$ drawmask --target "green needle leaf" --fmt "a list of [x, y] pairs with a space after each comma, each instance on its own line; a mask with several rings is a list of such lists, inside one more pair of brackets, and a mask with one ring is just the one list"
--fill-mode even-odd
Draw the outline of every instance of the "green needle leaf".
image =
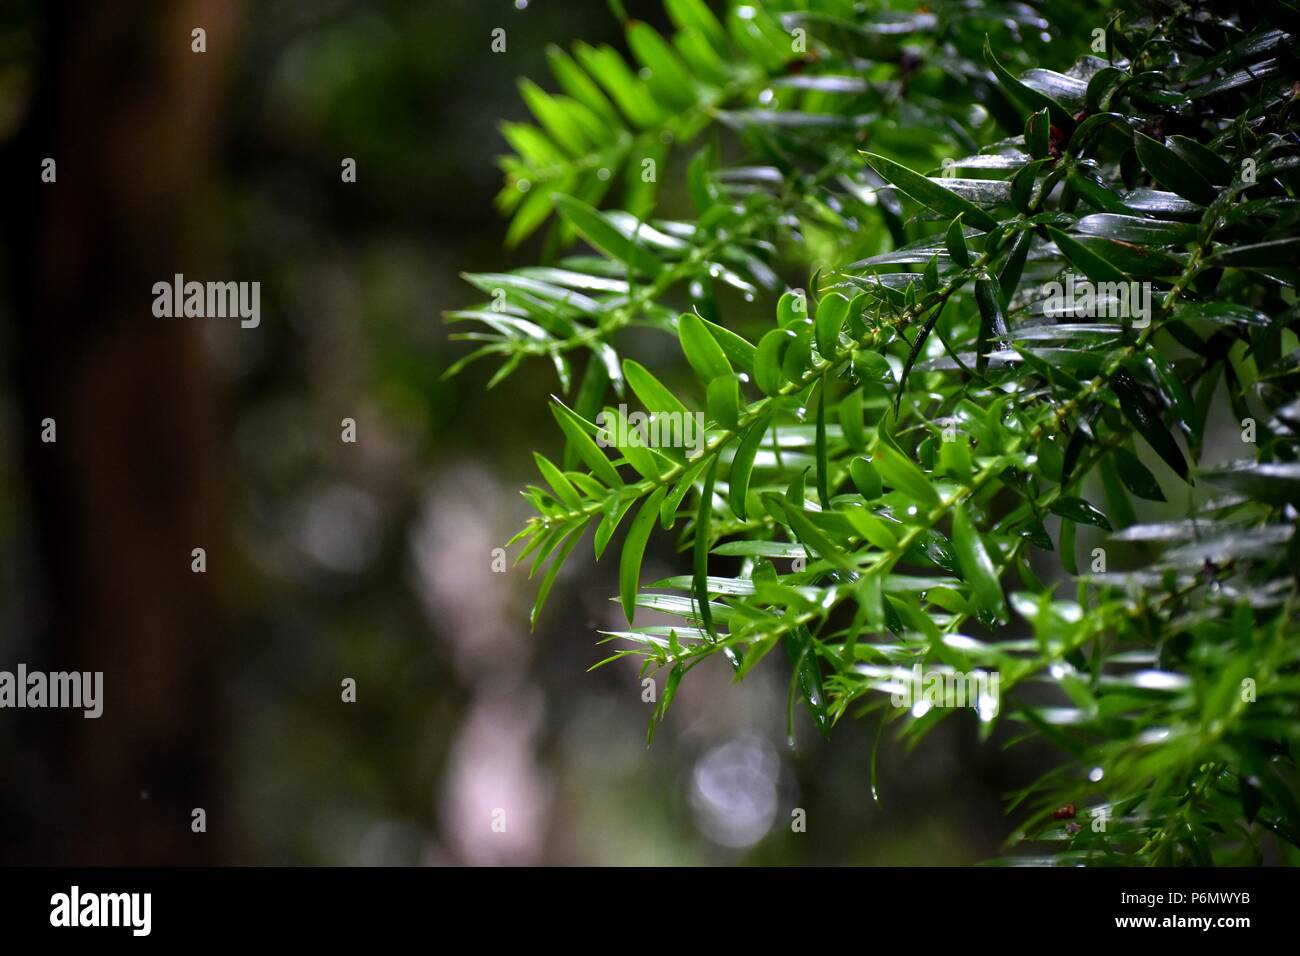
[[831, 508], [829, 490], [829, 470], [826, 425], [826, 380], [824, 376], [819, 383], [816, 390], [817, 411], [815, 441], [818, 499], [823, 511]]
[[632, 390], [648, 411], [655, 413], [675, 413], [683, 415], [689, 414], [687, 407], [648, 370], [638, 362], [626, 358], [623, 363], [624, 376]]
[[1000, 621], [1005, 619], [1006, 609], [1002, 591], [994, 564], [984, 543], [963, 506], [957, 504], [953, 511], [953, 528], [952, 541], [963, 575], [970, 587], [973, 599], [979, 608], [994, 619]]
[[568, 478], [551, 462], [545, 456], [535, 452], [534, 459], [542, 475], [555, 492], [558, 500], [574, 508], [580, 508], [582, 504], [581, 497]]
[[621, 553], [619, 575], [621, 600], [628, 623], [633, 623], [640, 572], [644, 551], [654, 524], [658, 517], [660, 504], [667, 492], [666, 487], [660, 486], [642, 503], [630, 527]]
[[938, 494], [930, 483], [924, 472], [915, 464], [894, 448], [882, 443], [877, 446], [871, 459], [871, 464], [885, 483], [911, 498], [919, 505], [929, 509], [936, 507], [940, 501]]
[[728, 478], [728, 502], [733, 512], [742, 520], [746, 520], [746, 498], [755, 457], [771, 421], [771, 412], [762, 415], [750, 425], [739, 443], [732, 461]]
[[536, 623], [548, 597], [558, 573], [562, 568], [569, 554], [581, 538], [583, 532], [589, 523], [589, 519], [577, 523], [568, 533], [540, 582], [535, 600], [530, 613], [530, 629], [535, 629]]
[[692, 591], [701, 622], [711, 639], [717, 640], [717, 634], [713, 623], [708, 586], [708, 556], [710, 540], [710, 523], [713, 511], [713, 492], [717, 461], [716, 455], [709, 465], [698, 508], [694, 531]]
[[608, 486], [617, 487], [623, 483], [617, 471], [587, 430], [577, 415], [557, 400], [553, 399], [551, 407], [552, 415], [560, 426], [580, 459], [587, 464], [593, 474]]
[[558, 193], [552, 196], [552, 202], [561, 215], [589, 242], [596, 248], [625, 263], [635, 271], [653, 277], [659, 275], [663, 268], [662, 263], [642, 246], [620, 232], [599, 211], [578, 199]]
[[681, 347], [689, 363], [701, 381], [706, 384], [722, 376], [731, 376], [733, 372], [724, 352], [700, 318], [692, 313], [683, 313], [678, 320], [678, 331]]
[[919, 203], [946, 217], [954, 218], [960, 216], [972, 226], [986, 232], [998, 227], [997, 220], [969, 200], [923, 176], [885, 157], [865, 151], [861, 151], [867, 162], [880, 176]]

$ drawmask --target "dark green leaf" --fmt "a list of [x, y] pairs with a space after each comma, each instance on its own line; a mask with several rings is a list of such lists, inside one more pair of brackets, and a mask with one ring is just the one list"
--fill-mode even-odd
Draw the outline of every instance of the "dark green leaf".
[[987, 366], [989, 346], [990, 342], [996, 340], [1000, 349], [1006, 347], [1008, 332], [1002, 304], [1002, 297], [995, 278], [985, 275], [977, 279], [975, 285], [975, 294], [981, 318], [977, 343], [976, 370], [982, 373]]
[[1161, 420], [1159, 411], [1150, 401], [1135, 380], [1124, 369], [1120, 369], [1111, 376], [1110, 386], [1119, 401], [1120, 409], [1146, 441], [1179, 476], [1187, 480], [1189, 476], [1188, 465], [1176, 442]]
[[1232, 168], [1228, 163], [1210, 149], [1187, 137], [1179, 135], [1171, 135], [1167, 141], [1167, 145], [1203, 178], [1211, 184], [1219, 186], [1227, 185], [1232, 177]]
[[1300, 261], [1300, 238], [1289, 238], [1248, 245], [1222, 247], [1206, 259], [1206, 265], [1244, 269], [1295, 268]]
[[816, 421], [815, 444], [818, 497], [823, 510], [830, 509], [829, 480], [829, 469], [826, 426], [826, 381], [824, 377], [816, 389], [817, 416]]
[[1063, 496], [1052, 502], [1049, 509], [1054, 513], [1077, 523], [1089, 524], [1100, 528], [1108, 532], [1113, 530], [1109, 520], [1104, 513], [1082, 498]]
[[1201, 205], [1208, 205], [1213, 202], [1217, 194], [1211, 183], [1186, 161], [1171, 149], [1141, 132], [1135, 132], [1137, 155], [1143, 166], [1158, 183], [1186, 199]]
[[1123, 447], [1116, 447], [1111, 452], [1120, 479], [1129, 492], [1138, 497], [1153, 501], [1166, 501], [1165, 496], [1156, 478], [1136, 456]]
[[962, 217], [958, 216], [950, 225], [946, 233], [945, 242], [946, 247], [955, 265], [960, 268], [968, 268], [970, 264], [970, 258], [963, 233]]
[[1097, 282], [1113, 282], [1126, 280], [1125, 274], [1096, 252], [1085, 246], [1078, 240], [1069, 236], [1057, 229], [1049, 226], [1045, 228], [1050, 237], [1071, 264], [1082, 272], [1090, 279]]
[[1009, 73], [998, 61], [994, 54], [988, 36], [984, 42], [984, 58], [1009, 96], [1027, 110], [1032, 111], [1046, 109], [1053, 124], [1057, 125], [1066, 137], [1073, 133], [1076, 125], [1071, 113], [1052, 97], [1030, 87]]
[[790, 527], [801, 541], [816, 552], [819, 557], [828, 561], [843, 571], [851, 572], [855, 571], [855, 565], [847, 553], [837, 545], [810, 520], [803, 509], [795, 506], [782, 497], [770, 493], [764, 497], [783, 512]]
[[[800, 693], [820, 733], [824, 736], [829, 736], [831, 724], [827, 714], [825, 692], [823, 688], [821, 672], [812, 636], [805, 626], [796, 627], [787, 637], [786, 646], [794, 671], [792, 681], [796, 682]], [[793, 726], [791, 718], [788, 730], [793, 739]]]
[[1031, 113], [1026, 122], [1024, 132], [1026, 148], [1030, 155], [1037, 159], [1047, 158], [1049, 154], [1050, 124], [1048, 110], [1044, 108], [1036, 112]]

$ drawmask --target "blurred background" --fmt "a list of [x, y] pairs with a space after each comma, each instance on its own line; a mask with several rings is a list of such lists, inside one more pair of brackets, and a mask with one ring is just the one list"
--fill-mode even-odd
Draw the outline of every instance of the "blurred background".
[[[498, 122], [525, 118], [516, 78], [545, 79], [545, 46], [580, 39], [622, 46], [621, 30], [603, 0], [291, 0], [101, 3], [4, 0], [0, 12], [0, 141], [4, 190], [0, 302], [0, 668], [104, 670], [105, 716], [95, 721], [67, 711], [0, 711], [0, 862], [104, 864], [970, 864], [997, 854], [1014, 827], [1003, 801], [1051, 764], [1043, 751], [978, 742], [974, 716], [959, 714], [908, 751], [887, 732], [878, 744], [878, 801], [871, 791], [877, 719], [847, 720], [824, 742], [800, 711], [793, 748], [786, 735], [787, 662], [776, 654], [740, 686], [720, 666], [695, 670], [647, 749], [648, 704], [633, 662], [585, 672], [606, 654], [595, 632], [616, 622], [616, 565], [577, 548], [534, 634], [526, 623], [534, 588], [521, 568], [493, 574], [492, 557], [528, 516], [517, 489], [534, 478], [531, 452], [561, 447], [543, 397], [556, 388], [552, 369], [534, 363], [487, 391], [488, 364], [442, 379], [467, 346], [450, 341], [441, 313], [482, 299], [458, 274], [534, 263], [538, 247], [507, 251], [492, 199], [500, 184]], [[174, 276], [261, 282], [261, 326], [242, 330], [236, 320], [153, 318], [151, 286]], [[643, 581], [682, 571], [670, 535], [653, 539]], [[663, 26], [659, 0], [626, 3], [630, 14]], [[493, 28], [507, 29], [507, 53], [489, 51]], [[42, 158], [57, 160], [57, 182], [41, 183]], [[207, 53], [191, 53], [192, 28], [205, 28]], [[207, 833], [191, 832], [192, 809], [206, 810]], [[193, 548], [205, 548], [207, 572], [191, 572]], [[341, 182], [343, 159], [356, 159], [356, 183]], [[356, 443], [341, 441], [342, 419], [356, 420]], [[40, 440], [44, 419], [56, 420], [57, 442]], [[341, 700], [344, 679], [356, 680], [356, 703]], [[795, 808], [806, 811], [806, 832], [791, 831]], [[663, 202], [685, 188], [664, 177]]]

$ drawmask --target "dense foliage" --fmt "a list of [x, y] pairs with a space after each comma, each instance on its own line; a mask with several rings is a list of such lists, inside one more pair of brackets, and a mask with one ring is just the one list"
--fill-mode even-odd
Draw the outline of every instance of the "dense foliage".
[[[499, 358], [494, 385], [530, 356], [550, 360], [559, 375], [552, 454], [535, 456], [544, 482], [525, 490], [537, 513], [515, 541], [540, 582], [534, 619], [567, 557], [591, 529], [598, 559], [624, 524], [618, 578], [628, 627], [605, 638], [665, 678], [658, 718], [691, 667], [721, 653], [741, 678], [779, 646], [791, 662], [791, 734], [800, 700], [823, 733], [845, 715], [877, 710], [913, 738], [958, 709], [903, 695], [915, 674], [998, 676], [960, 718], [1058, 744], [1063, 762], [1011, 802], [1025, 820], [1010, 860], [1065, 863], [1236, 863], [1297, 859], [1300, 644], [1295, 640], [1300, 496], [1300, 342], [1297, 338], [1297, 11], [1285, 2], [1117, 5], [943, 0], [917, 10], [878, 0], [781, 0], [732, 4], [718, 17], [700, 0], [665, 0], [672, 36], [628, 20], [629, 54], [583, 45], [550, 53], [558, 94], [524, 81], [523, 96], [540, 125], [506, 124], [504, 208], [512, 244], [547, 226], [543, 266], [466, 277], [491, 299], [449, 318], [479, 325], [471, 358]], [[658, 528], [680, 534], [682, 575], [644, 583], [641, 555]], [[655, 181], [684, 175], [692, 213], [666, 218]], [[689, 417], [702, 410], [708, 425], [700, 443], [689, 442]], [[642, 608], [670, 614], [677, 624], [644, 624]]]

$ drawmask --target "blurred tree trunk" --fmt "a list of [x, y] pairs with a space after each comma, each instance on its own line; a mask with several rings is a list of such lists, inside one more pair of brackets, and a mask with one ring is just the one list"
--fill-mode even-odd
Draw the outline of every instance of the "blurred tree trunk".
[[[204, 277], [203, 214], [218, 137], [223, 69], [234, 43], [234, 5], [223, 0], [108, 3], [91, 1], [36, 4], [42, 30], [30, 113], [3, 165], [13, 204], [5, 211], [19, 418], [37, 552], [34, 641], [25, 660], [30, 669], [104, 671], [104, 715], [97, 721], [69, 711], [25, 712], [32, 754], [45, 762], [46, 788], [37, 834], [25, 853], [34, 863], [145, 864], [214, 862], [229, 852], [230, 826], [221, 809], [216, 657], [221, 623], [214, 582], [226, 555], [218, 506], [217, 431], [202, 349], [203, 320], [159, 319], [151, 315], [152, 283], [183, 273]], [[191, 573], [191, 549], [207, 548], [208, 574]], [[57, 184], [41, 183], [41, 158], [57, 160]], [[191, 833], [191, 810], [206, 809], [209, 833]], [[208, 53], [191, 52], [191, 29], [206, 28]], [[57, 443], [41, 443], [41, 421], [57, 422]]]

